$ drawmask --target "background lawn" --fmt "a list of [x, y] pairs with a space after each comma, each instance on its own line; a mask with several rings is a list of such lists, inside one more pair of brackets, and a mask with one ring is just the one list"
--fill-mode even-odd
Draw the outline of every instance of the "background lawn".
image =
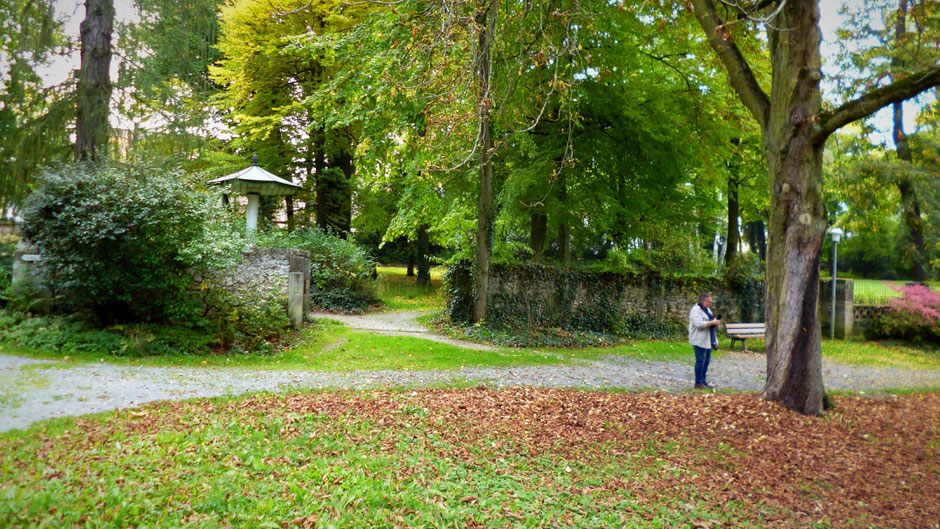
[[[883, 280], [861, 279], [853, 279], [854, 286], [853, 297], [856, 304], [887, 304], [890, 299], [901, 297], [901, 293], [890, 287], [899, 287], [909, 283], [908, 281]], [[940, 282], [933, 281], [927, 283], [933, 291], [940, 291]]]
[[379, 298], [388, 310], [405, 310], [426, 312], [443, 310], [445, 302], [442, 286], [443, 267], [432, 267], [430, 271], [431, 277], [431, 287], [419, 287], [416, 283], [416, 277], [407, 277], [407, 267], [401, 266], [377, 266], [378, 280], [377, 290]]

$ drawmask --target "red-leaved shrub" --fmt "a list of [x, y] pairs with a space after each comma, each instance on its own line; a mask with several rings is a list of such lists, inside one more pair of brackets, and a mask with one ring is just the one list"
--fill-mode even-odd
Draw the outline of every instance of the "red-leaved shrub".
[[891, 338], [905, 340], [917, 343], [925, 341], [934, 342], [940, 342], [940, 292], [933, 291], [925, 285], [911, 284], [898, 287], [891, 285], [887, 285], [892, 289], [901, 293], [902, 297], [890, 300], [891, 308], [875, 320], [870, 331], [874, 338]]

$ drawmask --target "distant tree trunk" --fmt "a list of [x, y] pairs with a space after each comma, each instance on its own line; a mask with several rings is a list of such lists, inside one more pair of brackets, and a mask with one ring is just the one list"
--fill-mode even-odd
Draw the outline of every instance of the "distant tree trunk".
[[342, 172], [343, 177], [339, 183], [336, 190], [337, 194], [337, 228], [344, 234], [350, 233], [351, 229], [352, 207], [352, 184], [355, 173], [355, 159], [351, 148], [348, 150], [343, 150], [338, 159], [338, 164]]
[[349, 233], [351, 225], [351, 203], [352, 195], [351, 182], [355, 170], [353, 155], [347, 151], [342, 151], [337, 155], [335, 160], [330, 160], [332, 166], [324, 170], [319, 169], [326, 165], [325, 157], [320, 159], [323, 164], [318, 163], [318, 170], [316, 187], [317, 203], [317, 224], [322, 230], [331, 232], [345, 239]]
[[566, 179], [563, 171], [559, 176], [557, 184], [558, 186], [558, 197], [561, 207], [561, 217], [559, 223], [558, 233], [559, 259], [560, 263], [567, 265], [571, 263], [570, 244], [570, 233], [567, 216], [567, 196]]
[[408, 246], [409, 250], [408, 254], [407, 271], [407, 277], [415, 277], [416, 251], [415, 245], [409, 242]]
[[[904, 223], [907, 229], [911, 267], [910, 273], [913, 280], [921, 283], [928, 279], [926, 270], [927, 258], [919, 200], [912, 181], [909, 175], [905, 173], [899, 176], [896, 184], [901, 197]], [[912, 155], [907, 136], [903, 127], [903, 102], [895, 102], [893, 106], [893, 136], [898, 159], [910, 164], [913, 162]], [[907, 0], [900, 0], [895, 27], [895, 38], [898, 43], [904, 42], [907, 35], [906, 30]], [[891, 61], [894, 67], [900, 66], [901, 61], [896, 58]]]
[[530, 224], [530, 247], [533, 253], [533, 256], [537, 258], [541, 257], [544, 251], [545, 243], [547, 235], [547, 215], [539, 210], [533, 209], [531, 213]]
[[738, 220], [739, 214], [739, 203], [738, 182], [733, 176], [728, 178], [728, 185], [727, 189], [728, 197], [728, 225], [726, 241], [725, 262], [728, 267], [732, 266], [737, 256], [739, 241], [739, 224]]
[[287, 229], [290, 233], [295, 230], [295, 223], [294, 212], [293, 195], [285, 195], [285, 205], [287, 225]]
[[112, 89], [110, 79], [110, 67], [112, 51], [111, 42], [113, 28], [114, 10], [113, 0], [85, 0], [86, 16], [80, 25], [81, 45], [81, 64], [78, 79], [78, 94], [75, 154], [77, 160], [98, 162], [107, 156], [107, 145], [109, 134], [109, 106]]
[[761, 261], [766, 261], [766, 246], [765, 223], [760, 220], [756, 221], [753, 221], [747, 224], [747, 231], [748, 243], [751, 248], [751, 251], [756, 252]]
[[430, 276], [430, 262], [428, 256], [430, 251], [429, 234], [428, 235], [429, 224], [423, 224], [419, 226], [416, 248], [417, 266], [418, 271], [417, 278], [417, 285], [426, 287], [431, 285]]
[[482, 0], [484, 5], [481, 5], [475, 18], [478, 33], [477, 64], [476, 73], [480, 98], [478, 102], [481, 158], [480, 183], [478, 198], [476, 243], [474, 277], [476, 298], [472, 315], [472, 322], [477, 323], [485, 318], [488, 303], [493, 222], [494, 214], [494, 177], [492, 157], [494, 148], [492, 135], [490, 87], [491, 65], [491, 25], [494, 3], [488, 0]]

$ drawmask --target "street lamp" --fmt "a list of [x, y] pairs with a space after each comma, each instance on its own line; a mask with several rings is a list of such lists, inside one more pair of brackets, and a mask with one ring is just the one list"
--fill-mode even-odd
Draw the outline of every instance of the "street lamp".
[[837, 267], [837, 247], [843, 233], [843, 230], [837, 227], [833, 227], [829, 232], [833, 242], [833, 251], [832, 280], [831, 310], [830, 329], [830, 340], [834, 339], [834, 335], [836, 312], [836, 289]]

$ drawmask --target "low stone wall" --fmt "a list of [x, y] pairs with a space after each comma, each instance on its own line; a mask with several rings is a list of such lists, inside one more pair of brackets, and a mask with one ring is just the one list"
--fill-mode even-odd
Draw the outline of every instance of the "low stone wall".
[[890, 309], [890, 305], [854, 305], [853, 309], [854, 331], [854, 335], [863, 335], [868, 328], [872, 325], [874, 321]]
[[308, 251], [288, 248], [259, 248], [255, 247], [246, 252], [244, 259], [233, 273], [222, 280], [222, 286], [231, 291], [257, 291], [266, 293], [273, 292], [279, 297], [286, 299], [288, 295], [289, 273], [293, 271], [304, 271], [302, 267], [297, 270], [291, 270], [291, 259], [306, 261], [307, 290], [309, 290], [309, 269], [310, 255]]
[[[245, 254], [244, 259], [233, 273], [220, 279], [221, 286], [232, 292], [250, 292], [264, 295], [271, 293], [283, 300], [285, 305], [294, 320], [297, 314], [306, 314], [309, 310], [310, 266], [310, 255], [308, 251], [284, 248], [252, 248]], [[42, 258], [37, 247], [21, 241], [14, 256], [13, 271], [13, 280], [14, 288], [24, 288], [41, 298], [51, 298], [49, 282], [43, 273]]]
[[[701, 292], [710, 292], [714, 300], [714, 311], [730, 322], [764, 322], [764, 286], [762, 282], [738, 287], [723, 280], [710, 278], [665, 278], [652, 275], [632, 275], [594, 272], [572, 269], [533, 265], [505, 266], [497, 265], [492, 268], [486, 321], [530, 328], [549, 327], [607, 332], [659, 326], [677, 333], [686, 327], [689, 311]], [[468, 291], [470, 282], [470, 267], [463, 265], [448, 272], [452, 298], [448, 305], [448, 314], [456, 321], [467, 321], [471, 312], [472, 296]]]

